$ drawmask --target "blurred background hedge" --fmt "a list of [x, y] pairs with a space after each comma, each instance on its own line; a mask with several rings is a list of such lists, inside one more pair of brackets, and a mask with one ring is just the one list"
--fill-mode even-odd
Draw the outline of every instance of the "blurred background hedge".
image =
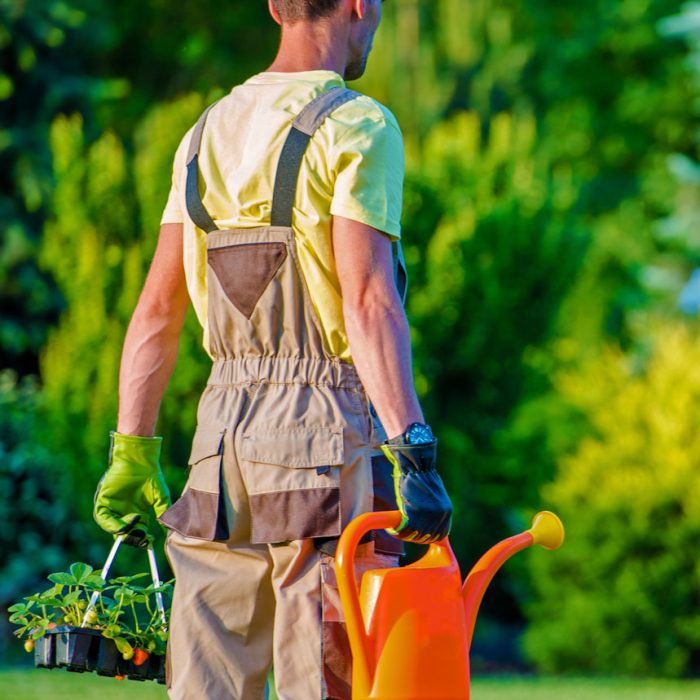
[[[490, 591], [475, 650], [478, 664], [531, 664], [549, 671], [591, 671], [680, 676], [700, 671], [700, 575], [694, 548], [700, 526], [699, 447], [694, 427], [700, 408], [700, 273], [700, 167], [697, 163], [700, 101], [700, 4], [660, 0], [520, 0], [390, 0], [366, 77], [356, 85], [394, 110], [405, 132], [408, 165], [403, 226], [411, 281], [408, 308], [413, 329], [417, 385], [441, 443], [440, 464], [455, 502], [456, 520], [452, 541], [465, 569], [494, 541], [524, 527], [537, 508], [560, 511], [568, 528], [567, 546], [555, 554], [530, 552], [511, 562]], [[114, 426], [120, 345], [154, 247], [176, 144], [206, 104], [270, 62], [278, 36], [263, 1], [224, 4], [82, 0], [0, 1], [0, 210], [4, 229], [0, 251], [0, 510], [6, 516], [0, 552], [0, 603], [6, 605], [51, 570], [77, 558], [99, 564], [109, 541], [91, 521], [92, 492], [105, 464], [109, 429]], [[196, 404], [208, 368], [195, 318], [189, 315], [176, 373], [161, 412], [159, 431], [166, 436], [165, 472], [176, 493], [181, 487]], [[516, 643], [527, 626], [522, 653]]]

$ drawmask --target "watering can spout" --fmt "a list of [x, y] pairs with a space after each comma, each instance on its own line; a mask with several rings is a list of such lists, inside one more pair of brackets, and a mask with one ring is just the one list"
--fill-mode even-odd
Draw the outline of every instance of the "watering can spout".
[[519, 534], [506, 539], [495, 545], [482, 556], [469, 573], [464, 583], [462, 590], [467, 628], [468, 645], [471, 645], [476, 618], [485, 592], [496, 573], [507, 560], [516, 553], [537, 543], [546, 549], [554, 550], [562, 545], [564, 538], [564, 529], [561, 520], [553, 512], [541, 511], [533, 519], [531, 528]]
[[541, 511], [533, 519], [531, 528], [527, 532], [531, 534], [533, 539], [533, 544], [539, 544], [544, 548], [550, 550], [557, 550], [563, 543], [565, 534], [563, 525], [558, 516], [549, 511]]

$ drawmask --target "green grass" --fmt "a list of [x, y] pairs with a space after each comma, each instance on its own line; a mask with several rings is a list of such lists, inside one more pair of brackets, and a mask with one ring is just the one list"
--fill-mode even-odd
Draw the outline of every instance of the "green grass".
[[476, 678], [472, 684], [471, 700], [687, 700], [700, 698], [700, 681], [683, 681], [633, 680], [582, 678], [575, 679], [538, 677], [528, 678], [517, 677], [511, 678]]
[[[642, 681], [607, 679], [576, 679], [528, 677], [475, 678], [472, 687], [471, 700], [687, 700], [700, 698], [700, 682]], [[59, 670], [48, 671], [39, 669], [0, 669], [0, 698], [11, 700], [131, 700], [167, 700], [165, 688], [153, 682], [118, 681], [110, 678], [100, 678], [93, 674], [74, 674]]]

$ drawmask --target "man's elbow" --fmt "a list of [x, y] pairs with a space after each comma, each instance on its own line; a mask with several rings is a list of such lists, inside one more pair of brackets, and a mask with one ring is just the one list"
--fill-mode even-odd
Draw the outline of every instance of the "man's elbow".
[[366, 290], [362, 292], [345, 296], [343, 300], [343, 311], [346, 325], [365, 327], [371, 326], [377, 323], [384, 323], [404, 314], [403, 307], [397, 293], [392, 290]]
[[143, 294], [140, 298], [133, 314], [132, 319], [140, 323], [150, 325], [155, 328], [179, 330], [184, 320], [188, 305], [190, 299], [177, 296], [157, 295], [151, 295]]

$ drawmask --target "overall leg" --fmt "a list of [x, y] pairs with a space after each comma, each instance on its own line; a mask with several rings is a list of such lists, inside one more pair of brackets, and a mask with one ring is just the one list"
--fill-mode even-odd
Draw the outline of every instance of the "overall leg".
[[253, 545], [235, 546], [189, 538], [171, 531], [166, 542], [166, 551], [176, 577], [168, 649], [168, 693], [171, 700], [261, 700], [272, 658], [272, 628], [274, 613], [274, 599], [270, 582], [272, 563], [267, 547]]
[[274, 661], [275, 685], [279, 700], [320, 700], [322, 696], [321, 661], [321, 627], [320, 556], [311, 540], [297, 540], [284, 545], [270, 545], [270, 552], [273, 563], [272, 581], [276, 603], [274, 627]]
[[[334, 557], [318, 551], [311, 540], [302, 540], [270, 548], [273, 564], [272, 580], [276, 602], [274, 630], [274, 666], [276, 690], [280, 700], [351, 700], [352, 661], [336, 579]], [[355, 563], [356, 576], [359, 580], [364, 572], [371, 569], [392, 568], [398, 565], [398, 557], [375, 552], [374, 541], [358, 546]]]

